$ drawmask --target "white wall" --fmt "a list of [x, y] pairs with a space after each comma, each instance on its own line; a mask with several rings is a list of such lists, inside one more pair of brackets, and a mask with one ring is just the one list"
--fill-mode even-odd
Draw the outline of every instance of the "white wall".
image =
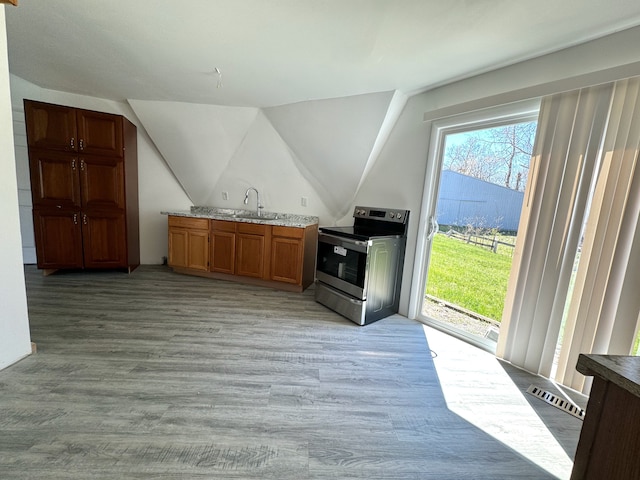
[[[232, 208], [255, 208], [255, 198], [251, 195], [248, 207], [243, 204], [245, 190], [252, 185], [260, 192], [262, 203], [268, 211], [318, 216], [324, 224], [333, 222], [333, 214], [327, 207], [323, 199], [298, 169], [295, 155], [275, 130], [263, 112], [259, 111], [238, 148], [220, 177], [206, 203], [208, 205], [224, 205]], [[222, 201], [222, 191], [228, 191], [229, 201]], [[307, 207], [301, 206], [301, 197], [306, 197]]]
[[[401, 313], [407, 313], [416, 252], [430, 132], [432, 119], [634, 75], [640, 75], [640, 50], [628, 46], [640, 44], [640, 26], [605, 38], [409, 97], [400, 116], [395, 110], [391, 93], [309, 102], [260, 111], [251, 110], [251, 122], [243, 112], [238, 118], [216, 106], [179, 106], [164, 102], [130, 102], [139, 113], [140, 121], [127, 104], [40, 89], [16, 77], [12, 78], [13, 106], [21, 110], [22, 97], [123, 114], [139, 126], [141, 237], [142, 263], [158, 263], [166, 253], [166, 220], [158, 211], [188, 208], [192, 203], [141, 126], [140, 120], [156, 133], [155, 137], [171, 157], [175, 170], [192, 182], [195, 178], [190, 166], [202, 177], [202, 188], [193, 189], [210, 205], [241, 207], [244, 190], [251, 185], [261, 190], [267, 210], [319, 215], [321, 224], [349, 223], [354, 205], [390, 206], [412, 210], [401, 300]], [[348, 177], [353, 193], [341, 186], [338, 202], [326, 200], [331, 194], [331, 175]], [[349, 112], [349, 132], [337, 142], [330, 116], [338, 117]], [[353, 152], [357, 168], [345, 167], [350, 157], [341, 155], [338, 162], [332, 152], [346, 151], [358, 144]], [[202, 136], [212, 129], [211, 137], [199, 142], [180, 133], [191, 128]], [[297, 132], [296, 118], [306, 121], [310, 128]], [[166, 128], [176, 121], [187, 122], [178, 129]], [[301, 196], [308, 197], [309, 206], [305, 208], [300, 205]], [[207, 163], [206, 158], [211, 152], [221, 156]], [[222, 191], [229, 192], [229, 201], [222, 201]], [[201, 132], [203, 120], [212, 128]], [[308, 122], [317, 114], [320, 123]], [[398, 117], [392, 129], [388, 120]], [[222, 148], [215, 145], [216, 141], [225, 142]], [[342, 117], [336, 124], [345, 127]], [[208, 168], [212, 175], [201, 175]], [[350, 145], [349, 138], [359, 139]], [[238, 130], [245, 133], [238, 139]]]
[[[13, 107], [14, 125], [22, 130], [15, 132], [17, 145], [26, 145], [24, 119], [23, 98], [123, 115], [137, 125], [138, 142], [139, 196], [141, 264], [160, 264], [167, 253], [167, 218], [159, 213], [163, 210], [189, 209], [191, 202], [148, 136], [144, 128], [128, 104], [74, 94], [43, 89], [16, 76], [11, 75], [11, 99]], [[21, 215], [22, 230], [25, 232], [27, 241], [32, 242], [33, 232], [30, 191], [28, 173], [28, 160], [26, 147], [18, 147], [16, 154], [20, 181]], [[35, 263], [35, 255], [31, 258], [25, 258], [26, 262]], [[25, 247], [25, 251], [29, 250], [28, 242]]]
[[0, 206], [3, 226], [0, 230], [0, 368], [4, 368], [30, 353], [31, 349], [23, 266], [19, 216], [17, 181], [14, 153], [9, 74], [8, 65], [4, 6], [0, 10]]
[[[174, 174], [194, 204], [225, 207], [240, 207], [244, 192], [250, 185], [259, 189], [266, 211], [317, 215], [323, 225], [333, 225], [348, 214], [346, 221], [352, 221], [349, 206], [363, 178], [375, 162], [381, 147], [406, 97], [390, 91], [332, 99], [315, 100], [262, 109], [159, 101], [128, 100], [130, 104]], [[229, 200], [223, 200], [222, 192], [228, 192]], [[306, 206], [302, 205], [302, 197], [306, 198]]]
[[419, 264], [423, 252], [416, 252], [418, 236], [426, 233], [419, 230], [424, 185], [432, 120], [443, 117], [491, 107], [526, 99], [636, 75], [640, 75], [640, 50], [628, 46], [640, 44], [640, 27], [618, 33], [601, 39], [445, 86], [410, 97], [378, 159], [356, 196], [354, 204], [388, 204], [411, 210], [410, 222], [400, 310], [404, 314], [408, 313], [414, 266]]

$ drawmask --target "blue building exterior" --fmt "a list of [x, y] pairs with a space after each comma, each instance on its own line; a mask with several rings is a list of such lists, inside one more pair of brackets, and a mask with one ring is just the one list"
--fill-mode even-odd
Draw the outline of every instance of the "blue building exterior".
[[444, 170], [442, 174], [437, 207], [437, 220], [440, 225], [447, 225], [464, 227], [469, 225], [484, 228], [494, 228], [504, 231], [517, 231], [524, 197], [524, 193], [449, 170]]

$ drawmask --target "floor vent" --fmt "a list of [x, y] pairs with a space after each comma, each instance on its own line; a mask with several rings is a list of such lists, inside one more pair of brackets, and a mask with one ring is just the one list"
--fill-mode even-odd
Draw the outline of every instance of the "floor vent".
[[531, 384], [527, 391], [527, 393], [539, 398], [549, 404], [574, 416], [582, 420], [584, 419], [585, 411], [569, 401], [559, 397], [556, 395]]

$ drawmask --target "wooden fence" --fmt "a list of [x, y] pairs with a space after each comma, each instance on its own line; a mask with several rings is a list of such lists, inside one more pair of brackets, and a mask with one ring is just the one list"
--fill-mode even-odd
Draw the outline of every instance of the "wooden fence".
[[[471, 234], [464, 234], [451, 229], [445, 233], [446, 235], [466, 242], [467, 243], [476, 245], [487, 248], [496, 253], [499, 245], [503, 245], [511, 249], [515, 248], [515, 245], [510, 243], [501, 241], [495, 236], [491, 237]], [[513, 253], [512, 249], [511, 253]]]

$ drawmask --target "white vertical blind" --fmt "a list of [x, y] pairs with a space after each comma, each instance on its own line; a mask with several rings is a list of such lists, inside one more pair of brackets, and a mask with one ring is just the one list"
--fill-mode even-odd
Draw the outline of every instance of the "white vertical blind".
[[590, 383], [574, 369], [579, 353], [593, 353], [629, 355], [636, 335], [640, 307], [640, 235], [638, 218], [640, 214], [640, 175], [638, 171], [638, 154], [640, 146], [640, 77], [615, 82], [602, 151], [602, 166], [598, 178], [586, 226], [584, 242], [569, 310], [558, 368], [557, 379], [564, 384], [578, 390], [588, 391]]
[[532, 372], [546, 376], [550, 374], [566, 301], [568, 288], [592, 181], [597, 171], [599, 149], [606, 124], [613, 85], [605, 85], [554, 95], [543, 99], [538, 124], [538, 129], [516, 245], [496, 355]]

